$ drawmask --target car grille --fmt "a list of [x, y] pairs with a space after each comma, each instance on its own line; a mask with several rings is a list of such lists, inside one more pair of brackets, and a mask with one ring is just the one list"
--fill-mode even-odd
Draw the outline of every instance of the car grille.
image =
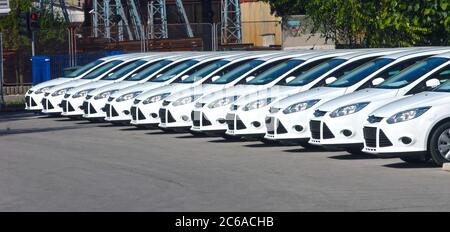
[[136, 115], [137, 117], [136, 111], [137, 107], [133, 106], [130, 108], [130, 112], [132, 119], [132, 120], [136, 121], [137, 119]]
[[270, 134], [274, 134], [275, 120], [275, 118], [271, 117], [266, 117], [265, 123], [266, 125], [267, 133]]
[[90, 105], [89, 103], [90, 110], [90, 114], [94, 114], [97, 113], [97, 112], [91, 103]]
[[44, 109], [47, 109], [47, 102], [45, 98], [43, 98], [41, 102], [41, 104], [42, 104]]
[[63, 112], [68, 112], [67, 109], [67, 100], [62, 100], [60, 104], [61, 108], [62, 108]]
[[200, 126], [200, 116], [201, 112], [196, 111], [192, 111], [191, 114], [191, 118], [193, 122], [193, 126]]
[[310, 121], [310, 125], [311, 137], [314, 139], [320, 139], [320, 126], [321, 122], [320, 121], [312, 120]]
[[377, 128], [371, 127], [364, 127], [363, 130], [363, 134], [365, 142], [367, 147], [376, 147], [376, 134]]
[[321, 117], [325, 115], [326, 113], [326, 111], [315, 110], [314, 112], [314, 116], [317, 117]]
[[110, 104], [105, 104], [104, 110], [107, 116], [107, 117], [111, 117], [110, 108]]
[[377, 117], [373, 115], [370, 115], [367, 120], [369, 123], [375, 123], [379, 122], [384, 118], [382, 117]]
[[278, 120], [277, 130], [277, 134], [286, 134], [287, 132], [287, 131], [283, 124], [279, 121]]
[[235, 121], [234, 119], [234, 115], [232, 114], [228, 115], [227, 114], [226, 121], [229, 130], [238, 130], [245, 129], [247, 128], [240, 118], [238, 117], [240, 116], [235, 116]]
[[384, 130], [380, 130], [379, 135], [379, 146], [382, 147], [388, 147], [393, 145], [392, 143], [387, 137], [383, 131]]
[[160, 109], [159, 111], [159, 115], [161, 119], [161, 122], [164, 123], [172, 123], [177, 121], [173, 118], [173, 117], [171, 113], [165, 109]]
[[115, 107], [111, 105], [110, 107], [111, 113], [111, 117], [115, 117], [119, 116], [119, 115], [115, 108], [113, 108]]
[[323, 139], [328, 139], [335, 138], [335, 136], [334, 135], [326, 124], [327, 123], [323, 123], [323, 125], [322, 129], [323, 135], [322, 134]]
[[54, 106], [50, 103], [52, 102], [48, 101], [44, 98], [41, 103], [42, 103], [44, 109], [51, 110], [49, 109], [54, 109]]
[[89, 103], [87, 102], [83, 102], [83, 106], [82, 106], [84, 113], [85, 114], [89, 114], [88, 110], [89, 106]]

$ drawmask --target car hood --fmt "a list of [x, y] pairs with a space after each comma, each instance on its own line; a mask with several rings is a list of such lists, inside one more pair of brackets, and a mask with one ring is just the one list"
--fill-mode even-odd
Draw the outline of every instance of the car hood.
[[145, 82], [143, 83], [137, 83], [134, 85], [129, 86], [118, 91], [111, 95], [111, 97], [116, 98], [122, 96], [122, 95], [137, 91], [143, 91], [143, 92], [160, 87], [164, 85], [164, 83], [154, 82]]
[[167, 93], [173, 93], [187, 89], [193, 86], [191, 85], [193, 84], [181, 83], [173, 83], [163, 86], [150, 90], [146, 91], [143, 93], [137, 96], [136, 99], [140, 100], [144, 100], [149, 97], [160, 94]]
[[188, 88], [181, 91], [179, 91], [167, 97], [166, 100], [170, 101], [174, 101], [180, 99], [178, 98], [186, 97], [194, 95], [206, 95], [213, 92], [218, 91], [225, 88], [226, 85], [222, 84], [204, 84], [197, 86]]
[[113, 83], [113, 81], [101, 80], [97, 80], [99, 81], [96, 81], [79, 85], [67, 92], [67, 94], [73, 94], [83, 90], [90, 89], [96, 89], [109, 84]]
[[126, 88], [130, 86], [133, 86], [138, 84], [138, 82], [134, 81], [120, 81], [122, 82], [110, 83], [112, 84], [107, 84], [98, 88], [94, 90], [89, 93], [91, 95], [96, 95], [102, 93], [106, 91], [115, 90], [120, 90]]
[[210, 94], [206, 95], [199, 100], [199, 102], [204, 103], [208, 103], [216, 100], [221, 98], [239, 95], [239, 96], [243, 96], [257, 91], [263, 89], [267, 88], [266, 86], [262, 85], [238, 85], [220, 90]]
[[63, 84], [58, 85], [51, 88], [50, 88], [49, 92], [52, 93], [59, 90], [67, 88], [73, 88], [84, 84], [93, 82], [93, 80], [87, 79], [77, 79], [79, 80], [75, 80], [63, 83]]
[[280, 101], [273, 105], [275, 106], [273, 107], [284, 108], [293, 104], [310, 100], [320, 99], [323, 102], [327, 101], [334, 98], [342, 95], [345, 94], [346, 88], [321, 87], [317, 87], [319, 88], [315, 88], [302, 92], [298, 93], [280, 100]]
[[239, 105], [243, 105], [260, 99], [271, 98], [281, 99], [289, 96], [290, 95], [297, 93], [299, 91], [301, 91], [302, 87], [288, 86], [281, 86], [277, 85], [272, 87], [260, 90], [256, 92], [253, 92], [244, 96], [242, 96], [233, 104]]
[[394, 97], [398, 94], [398, 89], [384, 89], [368, 88], [344, 95], [331, 100], [319, 106], [318, 109], [325, 111], [331, 111], [343, 106], [363, 102], [379, 101], [385, 99]]
[[39, 89], [45, 87], [51, 86], [58, 85], [68, 82], [72, 81], [76, 81], [72, 78], [66, 78], [62, 77], [60, 78], [54, 79], [43, 82], [36, 85], [29, 89], [34, 91]]
[[449, 104], [450, 100], [450, 93], [442, 92], [424, 92], [397, 100], [377, 109], [369, 115], [375, 115], [381, 117], [389, 117], [399, 112], [416, 108], [446, 104]]

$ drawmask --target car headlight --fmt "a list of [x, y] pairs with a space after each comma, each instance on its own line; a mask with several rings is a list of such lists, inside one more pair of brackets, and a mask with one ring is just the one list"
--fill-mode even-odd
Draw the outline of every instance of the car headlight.
[[86, 89], [78, 92], [74, 94], [73, 94], [72, 98], [86, 97], [86, 95], [91, 91], [96, 89], [94, 88], [90, 89]]
[[174, 106], [178, 106], [188, 104], [196, 100], [203, 95], [201, 94], [196, 94], [198, 95], [193, 95], [186, 97], [181, 98], [175, 101], [174, 101], [172, 105]]
[[116, 99], [116, 102], [120, 102], [129, 100], [134, 98], [143, 92], [141, 91], [136, 91], [134, 92], [130, 92], [132, 93], [125, 94], [121, 96]]
[[390, 124], [392, 124], [406, 121], [411, 120], [420, 116], [430, 109], [432, 107], [419, 107], [421, 108], [417, 108], [404, 111], [394, 114], [394, 115], [387, 119], [387, 123]]
[[144, 105], [147, 104], [158, 102], [164, 99], [171, 94], [169, 93], [162, 93], [164, 94], [160, 94], [149, 97], [142, 102]]
[[41, 88], [35, 91], [35, 94], [48, 93], [50, 89], [51, 88], [55, 86], [53, 85], [54, 86], [49, 86]]
[[334, 118], [337, 117], [344, 116], [355, 113], [359, 111], [368, 105], [371, 102], [360, 102], [362, 103], [358, 103], [341, 107], [331, 112], [330, 117]]
[[239, 96], [228, 96], [230, 97], [225, 97], [214, 101], [209, 104], [208, 103], [208, 108], [212, 109], [215, 108], [225, 106], [232, 103], [232, 102], [237, 101], [235, 100], [239, 98]]
[[104, 99], [102, 98], [107, 98], [112, 94], [118, 91], [119, 90], [109, 90], [111, 91], [106, 91], [99, 94], [94, 97], [95, 100]]
[[[64, 88], [56, 91], [51, 94], [51, 96], [57, 96], [65, 94], [66, 92], [73, 88], [74, 87], [69, 87], [71, 88]], [[47, 91], [46, 93], [48, 93]]]
[[320, 99], [313, 99], [315, 100], [310, 100], [293, 104], [284, 109], [283, 112], [284, 114], [288, 114], [297, 112], [305, 110], [311, 107], [320, 101]]
[[270, 98], [260, 99], [249, 103], [245, 105], [243, 109], [244, 111], [248, 111], [260, 108], [266, 106], [275, 100], [277, 98], [272, 98], [274, 97]]

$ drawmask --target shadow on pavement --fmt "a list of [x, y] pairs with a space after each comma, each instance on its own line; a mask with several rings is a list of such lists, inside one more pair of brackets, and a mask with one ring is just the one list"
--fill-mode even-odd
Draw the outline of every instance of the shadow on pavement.
[[74, 129], [78, 129], [85, 128], [87, 127], [77, 126], [65, 126], [63, 127], [42, 128], [38, 128], [20, 129], [12, 129], [8, 128], [0, 130], [0, 136], [5, 136], [9, 135], [22, 134], [37, 133], [54, 131], [69, 130]]
[[229, 140], [231, 139], [218, 138], [220, 139], [212, 140], [211, 140], [207, 142], [216, 143], [231, 143], [244, 142], [248, 142], [248, 141], [241, 139], [237, 139]]
[[345, 154], [343, 155], [331, 156], [327, 158], [329, 158], [339, 160], [356, 160], [373, 159], [378, 159], [380, 158], [374, 155], [368, 154]]
[[395, 163], [383, 165], [383, 167], [393, 168], [400, 169], [412, 169], [429, 168], [441, 168], [435, 164], [431, 162], [419, 164], [416, 164], [404, 162], [397, 162], [399, 163]]
[[315, 148], [313, 147], [309, 148], [305, 148], [299, 147], [301, 148], [291, 149], [283, 150], [283, 152], [299, 153], [306, 152], [324, 152], [326, 151], [320, 148]]
[[1, 113], [0, 114], [0, 122], [14, 121], [21, 120], [26, 120], [30, 118], [31, 117], [35, 117], [38, 115], [32, 112], [3, 112]]

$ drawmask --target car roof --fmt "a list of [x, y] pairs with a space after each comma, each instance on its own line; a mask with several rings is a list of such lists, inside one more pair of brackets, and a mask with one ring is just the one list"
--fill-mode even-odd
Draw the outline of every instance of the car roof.
[[400, 52], [384, 56], [382, 57], [384, 58], [397, 59], [403, 57], [414, 57], [428, 55], [440, 54], [441, 53], [450, 52], [450, 47], [445, 49], [446, 48], [438, 47], [440, 48], [421, 47], [423, 48], [411, 49], [410, 49]]
[[439, 57], [446, 58], [450, 58], [450, 52], [446, 52], [446, 53], [439, 54], [432, 57]]

